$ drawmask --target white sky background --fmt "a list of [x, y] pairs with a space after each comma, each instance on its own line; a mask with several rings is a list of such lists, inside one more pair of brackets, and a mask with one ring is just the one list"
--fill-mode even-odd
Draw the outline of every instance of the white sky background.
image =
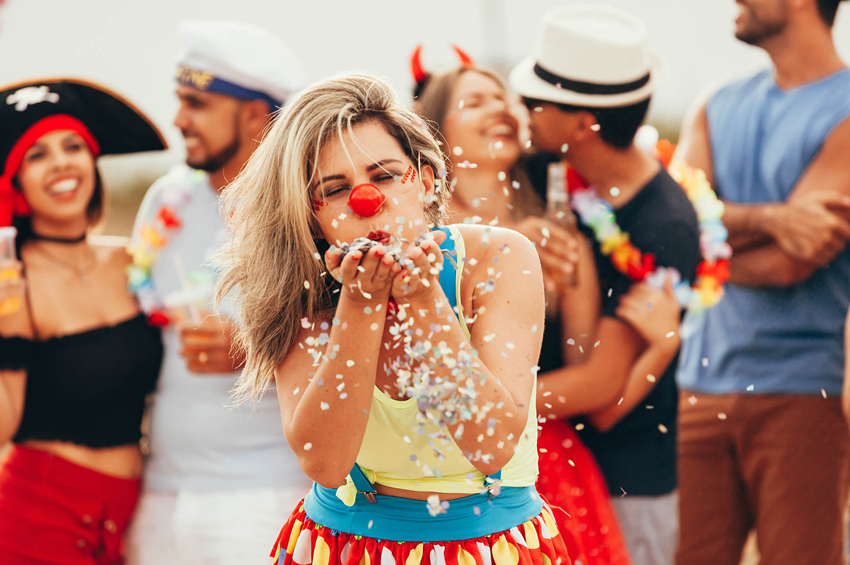
[[[425, 44], [423, 59], [427, 68], [438, 70], [458, 63], [448, 45], [453, 42], [466, 49], [480, 64], [509, 68], [533, 50], [540, 19], [548, 9], [570, 2], [549, 0], [247, 0], [7, 0], [0, 12], [0, 84], [57, 75], [77, 76], [104, 83], [131, 99], [159, 124], [173, 148], [166, 160], [174, 163], [183, 157], [182, 139], [171, 123], [177, 106], [172, 88], [177, 46], [175, 31], [178, 21], [195, 18], [238, 20], [261, 25], [280, 36], [301, 59], [312, 80], [350, 69], [365, 70], [388, 78], [408, 98], [412, 83], [409, 71], [409, 56], [417, 43]], [[695, 96], [712, 84], [765, 65], [768, 59], [758, 50], [739, 43], [732, 36], [736, 8], [733, 0], [604, 0], [632, 12], [647, 24], [651, 46], [665, 59], [665, 76], [652, 105], [650, 119], [669, 122], [679, 120]], [[850, 60], [850, 2], [841, 6], [834, 34], [844, 60]], [[155, 164], [148, 158], [122, 160], [130, 170]], [[162, 157], [154, 160], [161, 169]]]

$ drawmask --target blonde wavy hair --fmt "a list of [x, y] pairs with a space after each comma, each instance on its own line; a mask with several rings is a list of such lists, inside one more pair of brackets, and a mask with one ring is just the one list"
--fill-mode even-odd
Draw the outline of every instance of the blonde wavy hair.
[[[222, 193], [222, 213], [231, 231], [231, 240], [218, 253], [214, 262], [221, 269], [216, 289], [217, 303], [226, 296], [234, 301], [239, 327], [235, 347], [240, 348], [246, 357], [245, 367], [235, 387], [234, 394], [237, 402], [259, 398], [273, 379], [275, 369], [294, 345], [305, 318], [311, 322], [331, 319], [336, 307], [335, 281], [326, 272], [320, 248], [326, 249], [313, 207], [312, 189], [318, 177], [317, 167], [322, 147], [336, 135], [341, 141], [345, 132], [354, 140], [353, 126], [373, 122], [380, 123], [398, 142], [411, 161], [420, 167], [429, 165], [435, 173], [447, 168], [439, 145], [427, 127], [416, 114], [402, 103], [393, 89], [378, 77], [360, 73], [344, 73], [312, 85], [295, 97], [274, 119], [260, 144], [239, 175]], [[438, 187], [423, 212], [431, 228], [442, 224], [449, 192]]]

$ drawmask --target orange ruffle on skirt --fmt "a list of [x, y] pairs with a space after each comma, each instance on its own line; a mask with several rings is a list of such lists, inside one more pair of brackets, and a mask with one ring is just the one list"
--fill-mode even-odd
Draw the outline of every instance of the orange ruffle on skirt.
[[585, 565], [631, 565], [628, 551], [615, 514], [610, 502], [609, 492], [603, 476], [591, 453], [583, 444], [570, 424], [563, 421], [551, 420], [543, 424], [538, 439], [540, 473], [536, 487], [539, 493], [554, 506], [563, 509], [567, 515], [564, 522], [559, 522], [567, 548], [575, 564]]
[[388, 541], [338, 532], [317, 524], [307, 517], [302, 502], [291, 516], [279, 535], [272, 551], [270, 564], [275, 565], [572, 565], [563, 538], [560, 534], [552, 511], [545, 503], [541, 514], [526, 522], [509, 530], [470, 540], [426, 543]]

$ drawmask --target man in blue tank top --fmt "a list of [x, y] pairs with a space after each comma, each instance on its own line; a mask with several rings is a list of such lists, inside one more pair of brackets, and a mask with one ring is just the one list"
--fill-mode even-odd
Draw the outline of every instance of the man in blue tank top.
[[845, 532], [843, 519], [848, 497], [848, 432], [841, 407], [844, 355], [842, 335], [850, 298], [850, 102], [850, 71], [837, 54], [830, 34], [840, 0], [739, 0], [736, 37], [766, 51], [772, 60], [772, 67], [722, 87], [684, 125], [679, 157], [705, 170], [727, 207], [724, 219], [735, 254], [726, 296], [716, 308], [686, 318], [678, 378], [682, 392], [680, 404], [680, 496], [681, 536], [678, 564], [738, 563], [749, 532], [755, 529], [763, 563], [844, 564], [842, 549]]
[[156, 181], [144, 198], [133, 232], [134, 243], [151, 238], [149, 227], [161, 223], [167, 238], [150, 263], [152, 288], [138, 294], [142, 308], [154, 318], [172, 318], [163, 331], [165, 354], [157, 390], [153, 396], [149, 421], [150, 454], [144, 471], [144, 485], [128, 544], [128, 565], [185, 565], [197, 563], [224, 565], [264, 562], [282, 521], [311, 486], [284, 438], [278, 401], [272, 393], [253, 406], [228, 407], [242, 360], [231, 349], [232, 324], [227, 318], [211, 315], [211, 288], [216, 275], [208, 260], [229, 235], [219, 210], [219, 192], [237, 175], [256, 148], [272, 113], [307, 80], [302, 67], [282, 42], [266, 30], [245, 24], [222, 22], [186, 22], [179, 29], [181, 52], [176, 78], [180, 105], [174, 123], [185, 139], [187, 162]]

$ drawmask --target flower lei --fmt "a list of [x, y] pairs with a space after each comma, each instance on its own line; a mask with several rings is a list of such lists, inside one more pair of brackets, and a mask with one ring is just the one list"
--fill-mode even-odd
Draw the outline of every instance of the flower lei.
[[153, 221], [141, 225], [138, 240], [128, 245], [127, 250], [133, 261], [127, 268], [128, 284], [129, 291], [136, 295], [141, 309], [146, 315], [151, 325], [163, 327], [170, 323], [171, 319], [166, 308], [154, 287], [151, 275], [151, 268], [157, 258], [159, 252], [183, 226], [177, 210], [191, 200], [191, 190], [169, 187], [163, 191], [163, 200]]
[[677, 300], [682, 307], [696, 312], [713, 307], [720, 301], [724, 293], [724, 283], [729, 279], [729, 260], [733, 251], [726, 241], [728, 233], [721, 220], [725, 206], [716, 196], [702, 170], [691, 167], [684, 162], [670, 163], [676, 146], [665, 140], [660, 140], [655, 147], [655, 154], [671, 175], [683, 188], [697, 213], [700, 229], [700, 246], [703, 260], [697, 268], [695, 282], [683, 281], [681, 275], [675, 268], [656, 267], [654, 254], [643, 253], [630, 242], [629, 234], [621, 230], [617, 223], [614, 211], [610, 204], [598, 196], [595, 190], [589, 187], [574, 170], [568, 168], [567, 177], [572, 207], [584, 224], [592, 229], [603, 254], [609, 257], [617, 270], [635, 281], [643, 281], [658, 288], [663, 288], [666, 277], [671, 276]]

